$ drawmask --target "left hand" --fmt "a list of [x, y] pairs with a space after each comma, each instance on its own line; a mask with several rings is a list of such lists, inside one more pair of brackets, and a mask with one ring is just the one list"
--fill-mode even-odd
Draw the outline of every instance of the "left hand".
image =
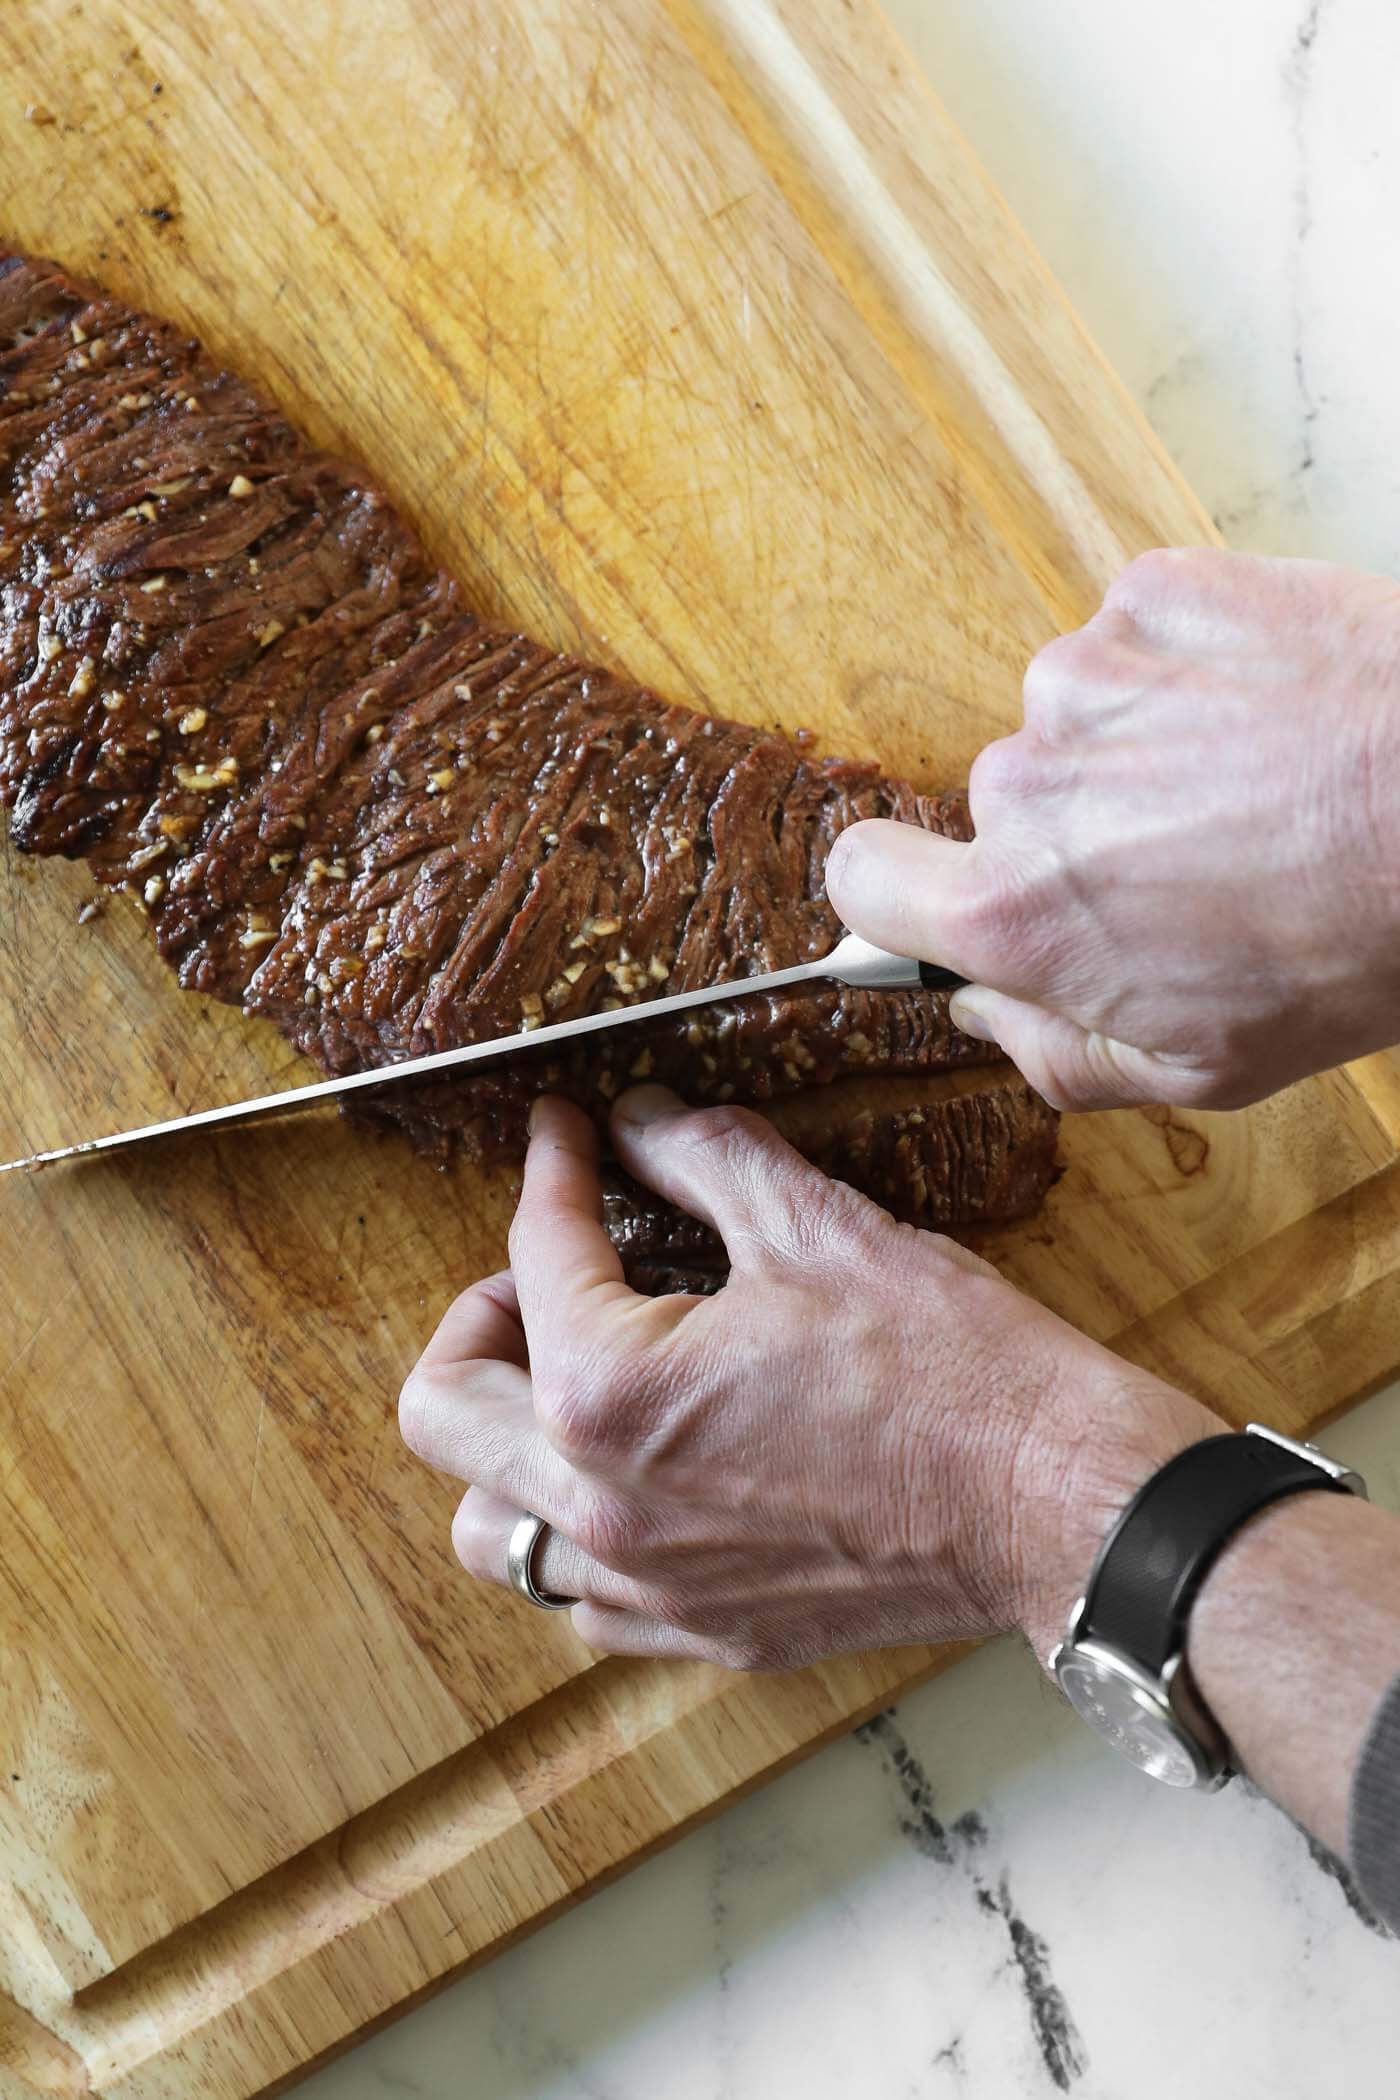
[[714, 1298], [645, 1298], [630, 1291], [603, 1225], [594, 1131], [581, 1111], [553, 1098], [538, 1103], [507, 1270], [472, 1287], [451, 1307], [401, 1396], [402, 1433], [417, 1455], [472, 1485], [458, 1508], [453, 1544], [470, 1573], [504, 1583], [508, 1534], [523, 1509], [550, 1525], [533, 1570], [540, 1587], [576, 1597], [573, 1626], [590, 1645], [610, 1652], [694, 1657], [747, 1668], [793, 1668], [845, 1648], [964, 1636], [1020, 1626], [1042, 1650], [1055, 1638], [1108, 1521], [1158, 1462], [1219, 1424], [1206, 1410], [1088, 1342], [957, 1244], [906, 1226], [802, 1159], [760, 1116], [730, 1108], [690, 1112], [659, 1087], [626, 1094], [614, 1110], [613, 1145], [627, 1170], [718, 1230], [733, 1262], [730, 1280]]

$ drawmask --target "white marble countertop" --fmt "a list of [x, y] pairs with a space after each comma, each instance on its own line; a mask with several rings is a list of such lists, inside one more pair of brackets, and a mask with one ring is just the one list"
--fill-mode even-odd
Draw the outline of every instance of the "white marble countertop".
[[[997, 2100], [1070, 2091], [1087, 2100], [1354, 2098], [1394, 2089], [1400, 2026], [1400, 1953], [1276, 1811], [1237, 1784], [1218, 1797], [1178, 1797], [1141, 1779], [1090, 1740], [1019, 1649], [1006, 1642], [984, 1650], [854, 1738], [838, 1743], [367, 2043], [305, 2085], [307, 2099], [726, 2100], [973, 2094]], [[885, 0], [944, 98], [1233, 544], [1265, 552], [1309, 552], [1400, 573], [1400, 19], [1392, 0], [1072, 0]], [[1400, 1390], [1373, 1400], [1328, 1432], [1329, 1447], [1369, 1474], [1375, 1498], [1400, 1508]]]

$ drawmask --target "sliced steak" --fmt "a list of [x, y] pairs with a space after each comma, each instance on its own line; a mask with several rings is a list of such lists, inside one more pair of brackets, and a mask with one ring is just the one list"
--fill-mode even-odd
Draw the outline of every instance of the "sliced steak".
[[909, 1075], [987, 1063], [987, 1051], [951, 1027], [946, 1000], [878, 994], [823, 984], [798, 990], [710, 1004], [688, 1016], [637, 1024], [634, 1028], [517, 1058], [464, 1079], [438, 1079], [401, 1084], [382, 1095], [359, 1095], [352, 1112], [406, 1127], [420, 1148], [444, 1159], [458, 1143], [482, 1159], [514, 1158], [523, 1153], [530, 1105], [541, 1092], [560, 1093], [592, 1111], [603, 1129], [612, 1099], [628, 1085], [644, 1080], [668, 1085], [695, 1103], [760, 1105], [862, 1073]]
[[[863, 764], [811, 759], [783, 736], [703, 716], [475, 617], [380, 492], [353, 466], [309, 447], [274, 409], [170, 324], [139, 314], [42, 260], [0, 257], [0, 791], [22, 850], [86, 857], [100, 882], [132, 893], [181, 982], [270, 1018], [328, 1072], [355, 1070], [821, 955], [839, 935], [822, 883], [830, 841], [858, 817], [887, 816], [968, 837], [964, 799], [925, 796]], [[388, 1092], [367, 1111], [400, 1124], [421, 1144], [519, 1156], [529, 1099], [551, 1085], [600, 1113], [627, 1080], [651, 1075], [700, 1100], [770, 1101], [850, 1073], [911, 1073], [985, 1062], [989, 1053], [951, 1028], [944, 1000], [919, 993], [869, 994], [826, 986], [736, 1003], [428, 1088]], [[941, 1153], [881, 1119], [829, 1137], [832, 1167], [905, 1207], [922, 1170], [927, 1218], [992, 1215], [999, 1184], [950, 1139]]]

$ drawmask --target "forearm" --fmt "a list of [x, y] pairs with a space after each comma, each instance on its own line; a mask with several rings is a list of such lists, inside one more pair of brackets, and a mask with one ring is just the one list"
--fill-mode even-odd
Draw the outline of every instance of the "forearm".
[[1364, 1736], [1387, 1685], [1400, 1669], [1400, 1519], [1348, 1495], [1314, 1492], [1295, 1495], [1254, 1519], [1231, 1541], [1211, 1572], [1191, 1614], [1186, 1658], [1203, 1696], [1252, 1780], [1338, 1855], [1346, 1853], [1349, 1789]]

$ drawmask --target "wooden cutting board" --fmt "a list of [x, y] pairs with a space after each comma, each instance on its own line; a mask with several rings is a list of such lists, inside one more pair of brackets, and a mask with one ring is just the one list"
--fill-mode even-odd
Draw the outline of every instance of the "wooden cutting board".
[[[674, 697], [797, 728], [937, 786], [1017, 719], [1023, 664], [1140, 547], [1210, 531], [877, 14], [853, 0], [301, 0], [13, 0], [0, 14], [0, 229], [187, 323], [273, 391], [312, 434], [369, 462], [485, 609], [645, 677]], [[501, 1260], [507, 1194], [466, 1168], [444, 1176], [329, 1119], [235, 1135], [0, 1186], [5, 1298], [0, 1416], [0, 2093], [241, 2099], [288, 2077], [949, 1659], [928, 1649], [846, 1660], [780, 1681], [592, 1658], [562, 1624], [461, 1578], [446, 1550], [453, 1490], [402, 1453], [392, 1407], [400, 1379], [452, 1292]], [[1383, 1063], [1229, 1119], [1147, 1112], [1075, 1122], [1048, 1211], [996, 1250], [1011, 1274], [1092, 1333], [1245, 1416], [1297, 1429], [1393, 1369], [1400, 1352], [1400, 1090]], [[295, 1078], [280, 1038], [177, 991], [124, 906], [82, 925], [83, 871], [30, 864], [0, 858], [0, 1155]]]

